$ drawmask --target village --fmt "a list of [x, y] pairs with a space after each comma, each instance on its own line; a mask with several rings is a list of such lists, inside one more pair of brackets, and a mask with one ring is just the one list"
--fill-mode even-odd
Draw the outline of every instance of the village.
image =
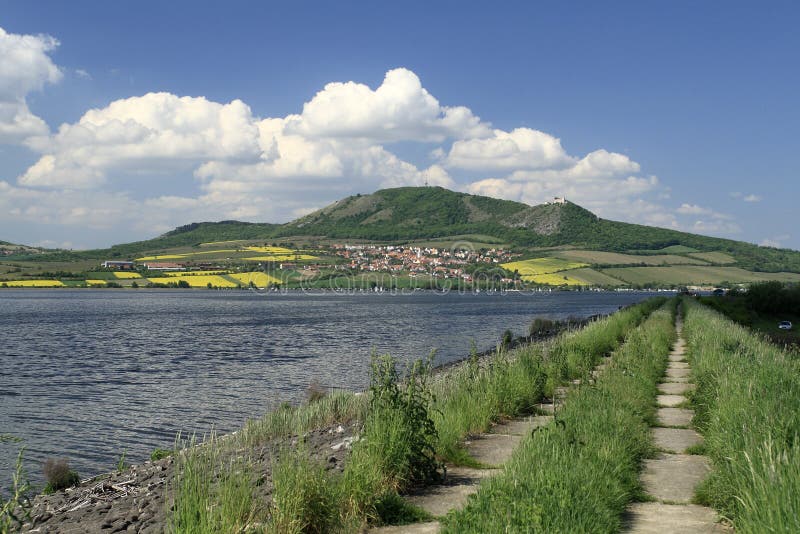
[[[334, 244], [331, 248], [331, 255], [348, 260], [336, 268], [340, 270], [349, 270], [359, 272], [386, 272], [394, 274], [406, 274], [412, 278], [422, 275], [443, 279], [462, 279], [471, 283], [475, 271], [483, 267], [490, 269], [495, 268], [501, 273], [501, 264], [510, 261], [512, 257], [519, 256], [507, 250], [496, 248], [486, 250], [448, 249], [431, 247], [358, 244], [360, 245]], [[504, 276], [500, 282], [512, 283], [513, 279]]]

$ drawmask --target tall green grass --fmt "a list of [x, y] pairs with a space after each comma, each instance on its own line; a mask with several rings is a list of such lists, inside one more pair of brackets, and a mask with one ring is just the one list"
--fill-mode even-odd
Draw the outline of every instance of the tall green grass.
[[654, 400], [657, 393], [657, 384], [666, 367], [668, 350], [674, 338], [672, 315], [667, 308], [656, 312], [639, 328], [631, 332], [595, 385], [580, 386], [571, 395], [554, 423], [538, 430], [521, 444], [501, 474], [483, 483], [464, 509], [451, 513], [445, 520], [444, 532], [610, 532], [619, 530], [622, 514], [628, 502], [638, 495], [638, 473], [641, 460], [653, 451], [648, 426], [655, 416]]
[[[441, 471], [440, 460], [474, 464], [460, 445], [466, 435], [485, 431], [494, 420], [532, 412], [536, 404], [566, 378], [585, 375], [600, 357], [614, 349], [663, 299], [635, 305], [577, 331], [567, 332], [548, 344], [529, 346], [507, 351], [500, 347], [491, 359], [479, 362], [476, 355], [466, 364], [434, 377], [430, 376], [430, 361], [418, 362], [402, 375], [390, 357], [373, 358], [372, 388], [365, 394], [338, 392], [299, 407], [284, 406], [258, 420], [248, 422], [241, 431], [228, 438], [185, 450], [178, 455], [171, 526], [175, 532], [237, 532], [247, 524], [261, 525], [273, 532], [315, 532], [315, 525], [324, 525], [327, 530], [353, 530], [368, 524], [395, 523], [424, 517], [424, 513], [407, 506], [398, 495], [412, 486], [433, 482]], [[230, 458], [241, 458], [240, 451], [259, 446], [272, 439], [295, 435], [346, 421], [363, 421], [361, 437], [349, 455], [343, 475], [327, 473], [310, 459], [297, 457], [303, 453], [281, 455], [273, 467], [273, 503], [270, 509], [255, 500], [252, 488], [255, 478], [249, 463], [243, 460], [231, 464]], [[219, 510], [227, 510], [224, 518], [219, 515]]]
[[218, 443], [213, 433], [209, 440], [198, 447], [193, 439], [183, 443], [176, 443], [175, 474], [171, 484], [174, 500], [168, 526], [168, 531], [197, 534], [214, 532], [227, 533], [243, 531], [256, 515], [259, 509], [254, 492], [256, 477], [251, 461], [245, 455], [232, 455], [229, 448]]
[[800, 532], [800, 364], [795, 356], [778, 348], [706, 307], [686, 300], [686, 319], [684, 332], [689, 346], [688, 356], [697, 388], [692, 397], [696, 425], [705, 438], [706, 451], [714, 463], [713, 471], [698, 491], [698, 500], [716, 508], [731, 521], [738, 532]]
[[464, 436], [486, 432], [492, 423], [504, 418], [532, 413], [543, 396], [553, 397], [554, 389], [568, 379], [586, 376], [600, 358], [615, 349], [628, 333], [653, 311], [664, 303], [665, 299], [655, 298], [625, 309], [578, 330], [566, 332], [548, 343], [528, 345], [508, 352], [499, 347], [487, 365], [480, 365], [474, 354], [467, 363], [433, 384], [434, 399], [432, 415], [439, 437], [437, 451], [442, 458], [453, 463], [475, 465], [462, 446]]

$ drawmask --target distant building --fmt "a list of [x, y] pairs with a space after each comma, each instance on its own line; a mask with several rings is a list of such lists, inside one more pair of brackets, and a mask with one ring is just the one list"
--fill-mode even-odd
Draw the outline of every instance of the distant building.
[[554, 197], [552, 204], [566, 204], [567, 200], [563, 197]]
[[107, 260], [101, 264], [102, 267], [111, 269], [124, 270], [134, 270], [135, 266], [134, 262], [130, 261], [117, 261]]
[[185, 265], [176, 263], [164, 262], [149, 262], [143, 264], [148, 270], [157, 271], [182, 271], [186, 269]]

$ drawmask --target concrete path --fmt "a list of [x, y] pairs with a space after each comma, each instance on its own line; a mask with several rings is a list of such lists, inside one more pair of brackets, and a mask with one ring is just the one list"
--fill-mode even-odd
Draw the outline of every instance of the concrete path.
[[702, 438], [691, 426], [693, 411], [686, 408], [687, 401], [686, 394], [695, 388], [691, 381], [691, 370], [684, 358], [685, 342], [682, 336], [682, 324], [679, 319], [677, 325], [678, 339], [669, 357], [669, 364], [664, 381], [659, 387], [657, 419], [659, 426], [652, 428], [654, 443], [662, 452], [654, 459], [646, 460], [640, 479], [645, 491], [654, 501], [629, 505], [626, 516], [626, 532], [645, 534], [696, 533], [731, 532], [726, 526], [719, 523], [719, 517], [713, 509], [691, 504], [696, 486], [706, 477], [710, 467], [708, 457], [688, 454], [690, 448], [702, 443]]
[[[481, 480], [499, 473], [503, 465], [511, 456], [514, 450], [525, 436], [530, 434], [534, 429], [548, 424], [567, 396], [569, 387], [558, 387], [555, 392], [555, 403], [543, 403], [536, 406], [540, 415], [518, 418], [495, 425], [490, 432], [473, 437], [465, 442], [468, 453], [477, 461], [492, 468], [478, 469], [454, 466], [447, 466], [447, 480], [442, 484], [424, 488], [418, 493], [406, 496], [407, 500], [435, 517], [442, 517], [452, 510], [461, 508], [466, 504], [468, 496], [477, 491]], [[440, 524], [436, 521], [408, 525], [379, 527], [369, 531], [376, 534], [426, 534], [439, 532]], [[610, 358], [604, 358], [592, 374], [596, 377], [609, 364]], [[573, 386], [581, 383], [574, 381]]]

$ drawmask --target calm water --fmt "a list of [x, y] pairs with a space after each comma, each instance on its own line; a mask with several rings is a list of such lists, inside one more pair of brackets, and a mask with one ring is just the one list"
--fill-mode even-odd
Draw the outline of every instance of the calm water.
[[[466, 356], [473, 338], [480, 348], [493, 347], [506, 327], [521, 335], [535, 316], [559, 318], [607, 313], [650, 296], [646, 293], [441, 294], [420, 292], [409, 295], [273, 293], [267, 295], [245, 291], [0, 290], [0, 433], [23, 437], [31, 479], [40, 480], [38, 461], [51, 456], [67, 457], [82, 476], [110, 470], [124, 450], [129, 461], [143, 461], [155, 447], [170, 447], [177, 431], [204, 433], [213, 427], [222, 432], [238, 429], [247, 418], [257, 417], [281, 401], [299, 402], [312, 382], [331, 387], [363, 389], [367, 382], [370, 351], [389, 352], [401, 358], [421, 357], [437, 348], [437, 361], [444, 362]], [[0, 485], [6, 486], [20, 444], [0, 443]]]

